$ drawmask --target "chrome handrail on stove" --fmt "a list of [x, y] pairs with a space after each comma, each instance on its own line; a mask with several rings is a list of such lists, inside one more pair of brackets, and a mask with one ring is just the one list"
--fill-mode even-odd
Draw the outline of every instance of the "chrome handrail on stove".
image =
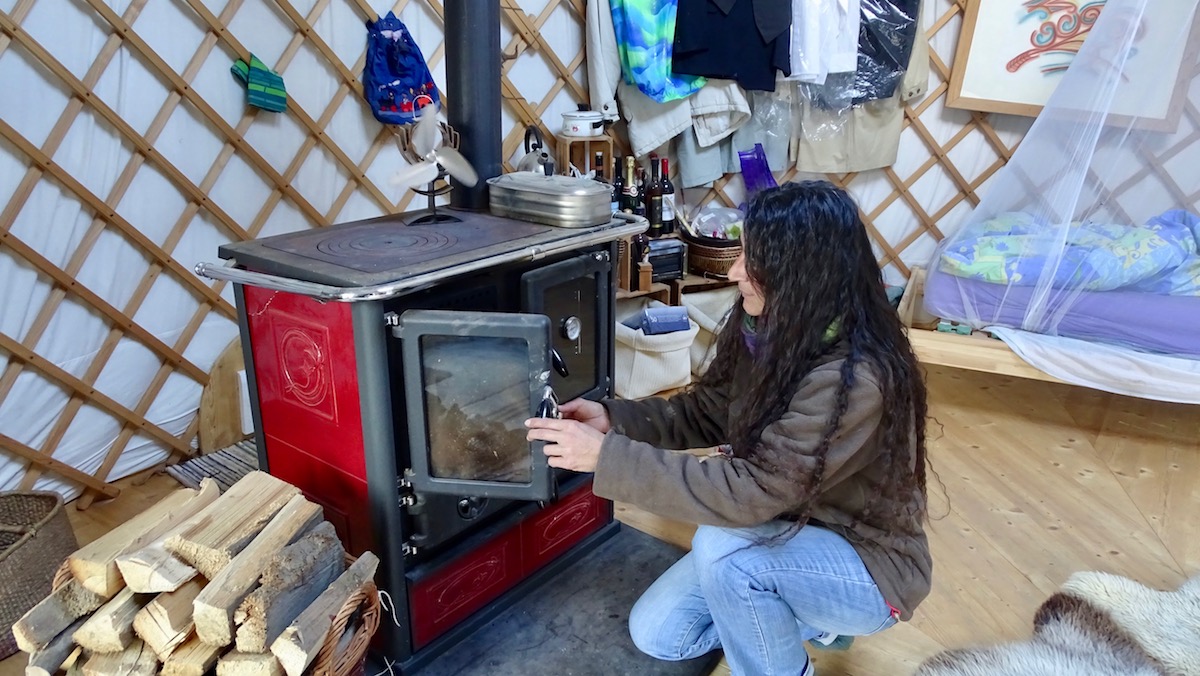
[[645, 218], [623, 213], [613, 213], [614, 218], [625, 221], [625, 225], [605, 229], [545, 245], [531, 246], [388, 283], [367, 286], [341, 287], [305, 281], [205, 262], [197, 264], [194, 270], [198, 275], [212, 279], [254, 286], [266, 289], [308, 296], [322, 301], [355, 302], [382, 300], [439, 282], [447, 278], [502, 264], [527, 260], [533, 260], [643, 232], [649, 224]]

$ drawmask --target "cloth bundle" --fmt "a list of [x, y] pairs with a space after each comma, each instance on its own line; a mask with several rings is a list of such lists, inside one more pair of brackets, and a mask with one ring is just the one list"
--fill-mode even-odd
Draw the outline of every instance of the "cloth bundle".
[[251, 53], [249, 63], [240, 59], [234, 62], [231, 68], [232, 74], [247, 88], [247, 104], [273, 112], [284, 112], [287, 107], [287, 96], [283, 78]]
[[1158, 591], [1117, 575], [1090, 572], [1075, 574], [1041, 606], [1034, 619], [1034, 634], [1029, 640], [988, 647], [946, 651], [925, 661], [914, 676], [1075, 676], [1200, 676], [1200, 576], [1193, 578], [1174, 591]]

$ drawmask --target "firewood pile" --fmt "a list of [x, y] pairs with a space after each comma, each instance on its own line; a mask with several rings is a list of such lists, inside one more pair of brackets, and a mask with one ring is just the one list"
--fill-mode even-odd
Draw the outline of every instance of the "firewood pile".
[[[262, 472], [251, 472], [222, 495], [212, 479], [205, 479], [198, 489], [181, 489], [70, 556], [56, 578], [53, 592], [12, 626], [18, 647], [30, 656], [26, 676], [47, 676], [63, 671], [84, 676], [137, 676], [161, 673], [170, 676], [201, 676], [215, 671], [220, 676], [299, 676], [317, 671], [337, 676], [329, 655], [363, 651], [378, 621], [378, 605], [372, 581], [379, 559], [368, 551], [355, 561], [346, 556], [331, 524], [323, 519], [321, 507], [306, 500], [294, 486]], [[365, 613], [350, 605], [364, 598]]]

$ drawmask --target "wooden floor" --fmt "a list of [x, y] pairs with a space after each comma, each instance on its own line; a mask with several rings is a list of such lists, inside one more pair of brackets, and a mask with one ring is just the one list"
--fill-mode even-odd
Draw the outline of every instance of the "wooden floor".
[[[933, 519], [929, 525], [935, 565], [935, 589], [911, 622], [857, 642], [848, 653], [815, 653], [820, 676], [891, 676], [910, 673], [923, 659], [944, 648], [1028, 636], [1033, 610], [1075, 570], [1101, 570], [1124, 575], [1151, 585], [1171, 586], [1200, 571], [1200, 416], [1200, 407], [1164, 404], [1108, 395], [1070, 386], [935, 367], [929, 370], [931, 461], [938, 476], [929, 475]], [[179, 484], [163, 474], [136, 486], [125, 480], [121, 497], [83, 512], [69, 511], [80, 542], [88, 541], [140, 511]], [[665, 521], [620, 504], [616, 514], [625, 523], [685, 546], [694, 528]], [[19, 674], [24, 660], [20, 655], [0, 663], [0, 674]], [[723, 663], [713, 674], [728, 674]]]

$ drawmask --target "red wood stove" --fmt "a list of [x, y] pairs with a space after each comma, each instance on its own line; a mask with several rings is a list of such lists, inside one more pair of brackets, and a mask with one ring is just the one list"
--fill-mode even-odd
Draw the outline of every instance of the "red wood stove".
[[455, 222], [412, 225], [416, 214], [383, 218], [222, 246], [220, 256], [233, 262], [230, 267], [207, 266], [202, 274], [234, 281], [262, 468], [301, 488], [308, 498], [322, 505], [352, 554], [371, 549], [382, 558], [378, 583], [395, 601], [398, 624], [383, 621], [376, 648], [410, 674], [612, 533], [612, 504], [591, 494], [589, 476], [548, 469], [539, 445], [525, 442], [522, 421], [574, 396], [597, 398], [611, 394], [615, 240], [644, 229], [644, 220], [617, 220], [592, 228], [564, 229], [459, 211]]

